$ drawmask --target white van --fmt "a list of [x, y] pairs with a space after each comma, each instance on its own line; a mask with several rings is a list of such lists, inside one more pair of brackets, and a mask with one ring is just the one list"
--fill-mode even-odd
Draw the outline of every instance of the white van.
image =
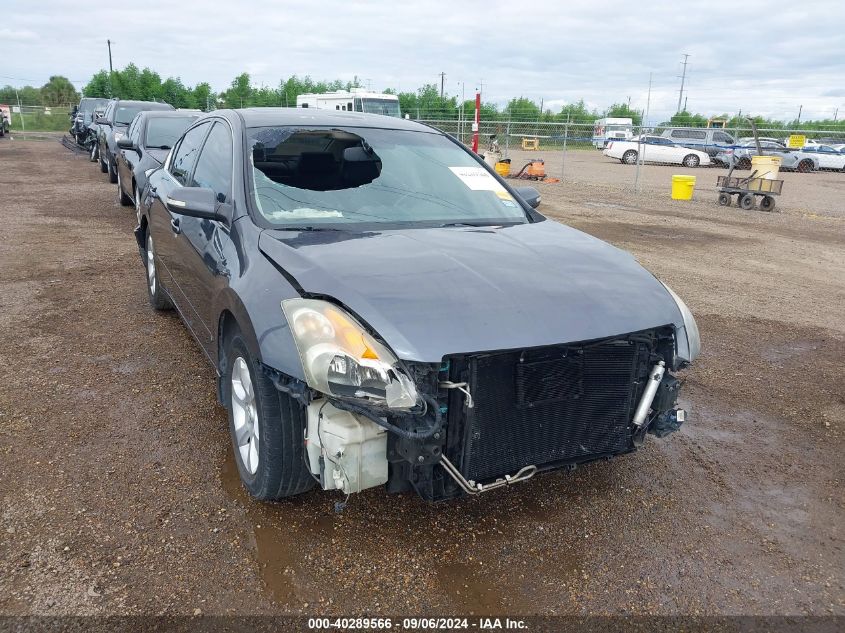
[[631, 118], [611, 117], [607, 117], [595, 121], [592, 142], [597, 149], [604, 149], [610, 141], [630, 140], [633, 136], [633, 122]]
[[296, 103], [297, 108], [312, 108], [359, 112], [401, 117], [398, 95], [372, 92], [361, 89], [354, 89], [350, 91], [339, 91], [317, 94], [312, 93], [298, 95]]

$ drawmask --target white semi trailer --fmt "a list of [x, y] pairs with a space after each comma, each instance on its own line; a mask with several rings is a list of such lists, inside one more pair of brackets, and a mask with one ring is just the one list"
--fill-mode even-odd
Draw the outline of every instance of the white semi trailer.
[[296, 106], [302, 108], [312, 108], [359, 112], [401, 117], [398, 97], [396, 95], [372, 92], [361, 89], [355, 89], [351, 91], [339, 91], [317, 94], [302, 94], [297, 97]]

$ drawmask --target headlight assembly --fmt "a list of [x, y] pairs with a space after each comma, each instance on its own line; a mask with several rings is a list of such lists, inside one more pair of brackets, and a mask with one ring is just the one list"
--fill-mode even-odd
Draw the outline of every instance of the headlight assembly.
[[367, 332], [358, 321], [341, 308], [327, 301], [295, 298], [282, 301], [281, 305], [300, 355], [307, 384], [312, 388], [325, 394], [343, 398], [352, 398], [395, 409], [410, 409], [418, 403], [419, 398], [414, 384], [401, 367], [399, 361], [391, 351]]
[[680, 297], [667, 285], [663, 283], [666, 289], [674, 299], [682, 315], [684, 325], [683, 329], [685, 335], [681, 341], [680, 331], [678, 334], [677, 349], [677, 356], [688, 363], [692, 361], [700, 354], [700, 336], [697, 324], [690, 310]]

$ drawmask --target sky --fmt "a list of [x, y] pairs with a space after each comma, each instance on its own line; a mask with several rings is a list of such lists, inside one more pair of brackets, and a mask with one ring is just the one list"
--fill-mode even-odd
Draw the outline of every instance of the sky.
[[503, 105], [512, 97], [526, 96], [555, 111], [566, 103], [581, 99], [601, 111], [615, 102], [628, 102], [637, 110], [648, 110], [648, 122], [662, 121], [677, 110], [684, 54], [689, 54], [684, 96], [688, 110], [708, 115], [746, 113], [792, 121], [802, 106], [801, 120], [845, 117], [845, 2], [837, 0], [711, 2], [603, 0], [581, 1], [512, 0], [403, 2], [399, 0], [294, 1], [204, 0], [85, 3], [55, 0], [0, 0], [0, 85], [43, 85], [52, 74], [65, 75], [80, 89], [96, 71], [108, 67], [107, 37], [111, 42], [115, 69], [132, 62], [155, 69], [162, 77], [177, 76], [188, 86], [207, 80], [217, 92], [225, 89], [239, 72], [250, 72], [254, 85], [274, 86], [292, 74], [320, 79], [361, 79], [365, 88], [413, 90], [426, 83], [440, 84], [440, 72], [445, 72], [445, 93], [470, 98], [479, 87], [485, 101]]

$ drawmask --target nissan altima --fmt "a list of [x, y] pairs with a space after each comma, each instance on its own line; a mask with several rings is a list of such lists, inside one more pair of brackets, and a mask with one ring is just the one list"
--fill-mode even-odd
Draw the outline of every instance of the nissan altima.
[[430, 127], [397, 118], [346, 112], [265, 108], [215, 111], [197, 120], [176, 143], [161, 168], [151, 174], [136, 233], [152, 307], [161, 310], [175, 308], [217, 372], [217, 397], [226, 408], [237, 467], [245, 487], [258, 499], [279, 499], [318, 487], [347, 494], [382, 485], [390, 492], [415, 491], [428, 501], [477, 494], [522, 482], [542, 472], [635, 451], [649, 433], [661, 437], [679, 428], [686, 415], [677, 405], [679, 382], [675, 374], [696, 358], [700, 345], [696, 321], [682, 300], [625, 252], [541, 215], [525, 201], [538, 193], [514, 188], [456, 140]]

